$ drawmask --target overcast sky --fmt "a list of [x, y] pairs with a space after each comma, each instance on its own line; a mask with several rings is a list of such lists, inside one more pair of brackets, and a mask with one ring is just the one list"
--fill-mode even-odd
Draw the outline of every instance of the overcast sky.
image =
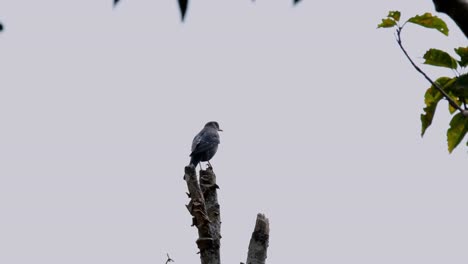
[[[35, 1], [1, 0], [0, 19], [5, 26], [0, 41], [0, 264], [162, 264], [167, 251], [178, 264], [199, 263], [195, 241], [198, 235], [187, 210], [186, 185], [182, 178], [193, 137], [207, 121], [217, 120], [223, 130], [219, 151], [212, 161], [218, 180], [222, 222], [222, 259], [225, 264], [245, 261], [248, 244], [257, 212], [264, 212], [271, 220], [271, 234], [267, 263], [374, 264], [411, 264], [468, 263], [468, 197], [467, 148], [464, 142], [450, 156], [445, 145], [449, 118], [446, 103], [442, 103], [424, 139], [420, 137], [420, 118], [427, 81], [414, 70], [398, 48], [391, 30], [377, 30], [376, 25], [389, 10], [400, 9], [404, 18], [434, 10], [432, 1], [364, 1], [303, 1], [295, 8], [289, 0], [191, 1], [185, 23], [181, 23], [176, 1], [124, 0], [113, 10], [111, 0], [49, 0]], [[403, 34], [404, 44], [419, 64], [426, 49], [433, 47], [453, 52], [453, 48], [466, 45], [466, 38], [447, 16], [439, 14], [446, 20], [451, 31], [448, 38], [436, 31], [409, 25]], [[453, 75], [451, 71], [423, 66], [430, 76]]]

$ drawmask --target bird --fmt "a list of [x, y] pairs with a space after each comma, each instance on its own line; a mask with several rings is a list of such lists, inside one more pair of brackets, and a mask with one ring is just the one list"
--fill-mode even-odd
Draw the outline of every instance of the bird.
[[201, 161], [208, 162], [209, 166], [211, 167], [210, 161], [216, 153], [220, 143], [220, 139], [218, 131], [224, 131], [219, 128], [219, 124], [215, 121], [212, 121], [205, 124], [204, 128], [194, 137], [192, 144], [190, 158], [191, 156], [190, 165], [196, 167]]

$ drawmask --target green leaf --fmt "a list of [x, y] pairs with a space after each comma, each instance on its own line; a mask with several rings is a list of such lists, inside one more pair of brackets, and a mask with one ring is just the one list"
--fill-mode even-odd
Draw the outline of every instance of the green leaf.
[[389, 11], [389, 13], [387, 17], [394, 19], [395, 21], [399, 21], [401, 16], [401, 15], [400, 11]]
[[426, 13], [422, 15], [418, 15], [409, 19], [408, 22], [414, 23], [427, 28], [431, 28], [435, 29], [439, 31], [445, 35], [448, 36], [449, 31], [447, 26], [445, 22], [441, 19], [436, 16], [434, 16], [430, 13]]
[[433, 118], [435, 113], [438, 102], [442, 99], [442, 94], [433, 87], [430, 87], [426, 92], [424, 98], [425, 96], [425, 100], [426, 106], [423, 110], [424, 112], [420, 117], [422, 125], [422, 129], [421, 136], [423, 137], [427, 129], [432, 123]]
[[450, 123], [450, 126], [447, 132], [447, 136], [448, 150], [450, 154], [458, 145], [463, 139], [468, 131], [468, 118], [464, 117], [461, 113], [457, 113], [452, 119]]
[[[461, 104], [461, 103], [460, 99], [453, 94], [453, 92], [448, 92], [448, 95], [454, 100], [456, 104], [460, 106]], [[457, 108], [454, 108], [449, 102], [448, 106], [450, 115], [451, 114], [452, 114], [457, 111]]]
[[[438, 102], [444, 97], [434, 86], [431, 86], [426, 92], [424, 97], [426, 106], [423, 110], [425, 112], [421, 115], [422, 131], [421, 136], [424, 136], [426, 130], [432, 123], [433, 118], [437, 107]], [[441, 77], [435, 81], [441, 88], [445, 90], [446, 85], [449, 84], [452, 78], [446, 77]]]
[[460, 48], [455, 48], [455, 51], [461, 58], [460, 62], [459, 60], [458, 62], [461, 67], [466, 67], [468, 64], [468, 47], [458, 47]]
[[381, 20], [383, 21], [380, 24], [379, 23], [377, 28], [388, 28], [393, 27], [397, 24], [395, 20], [391, 18], [386, 18]]
[[423, 58], [425, 59], [425, 64], [453, 69], [457, 69], [457, 61], [453, 58], [447, 53], [441, 50], [435, 49], [429, 49], [425, 54]]
[[452, 86], [450, 88], [451, 92], [456, 96], [464, 98], [468, 98], [468, 74], [464, 74], [457, 77], [456, 78], [456, 79]]

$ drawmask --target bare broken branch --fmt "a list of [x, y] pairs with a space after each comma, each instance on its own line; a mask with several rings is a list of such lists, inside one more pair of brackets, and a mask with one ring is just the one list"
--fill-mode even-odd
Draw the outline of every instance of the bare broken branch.
[[269, 243], [269, 231], [270, 231], [268, 218], [266, 218], [264, 214], [257, 214], [256, 224], [253, 232], [251, 238], [248, 251], [247, 264], [265, 264], [267, 256], [267, 250]]

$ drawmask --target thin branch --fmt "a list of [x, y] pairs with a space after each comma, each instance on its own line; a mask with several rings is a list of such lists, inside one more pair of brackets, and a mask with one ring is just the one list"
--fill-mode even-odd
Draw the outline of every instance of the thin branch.
[[446, 92], [424, 72], [415, 64], [405, 49], [402, 44], [401, 36], [401, 32], [403, 28], [403, 26], [397, 28], [397, 42], [403, 52], [415, 69], [425, 77], [425, 79], [429, 81], [448, 101], [450, 105], [458, 110], [463, 113], [463, 110]]
[[167, 254], [167, 259], [165, 264], [168, 264], [170, 262], [176, 262], [171, 258], [170, 257], [168, 253]]

